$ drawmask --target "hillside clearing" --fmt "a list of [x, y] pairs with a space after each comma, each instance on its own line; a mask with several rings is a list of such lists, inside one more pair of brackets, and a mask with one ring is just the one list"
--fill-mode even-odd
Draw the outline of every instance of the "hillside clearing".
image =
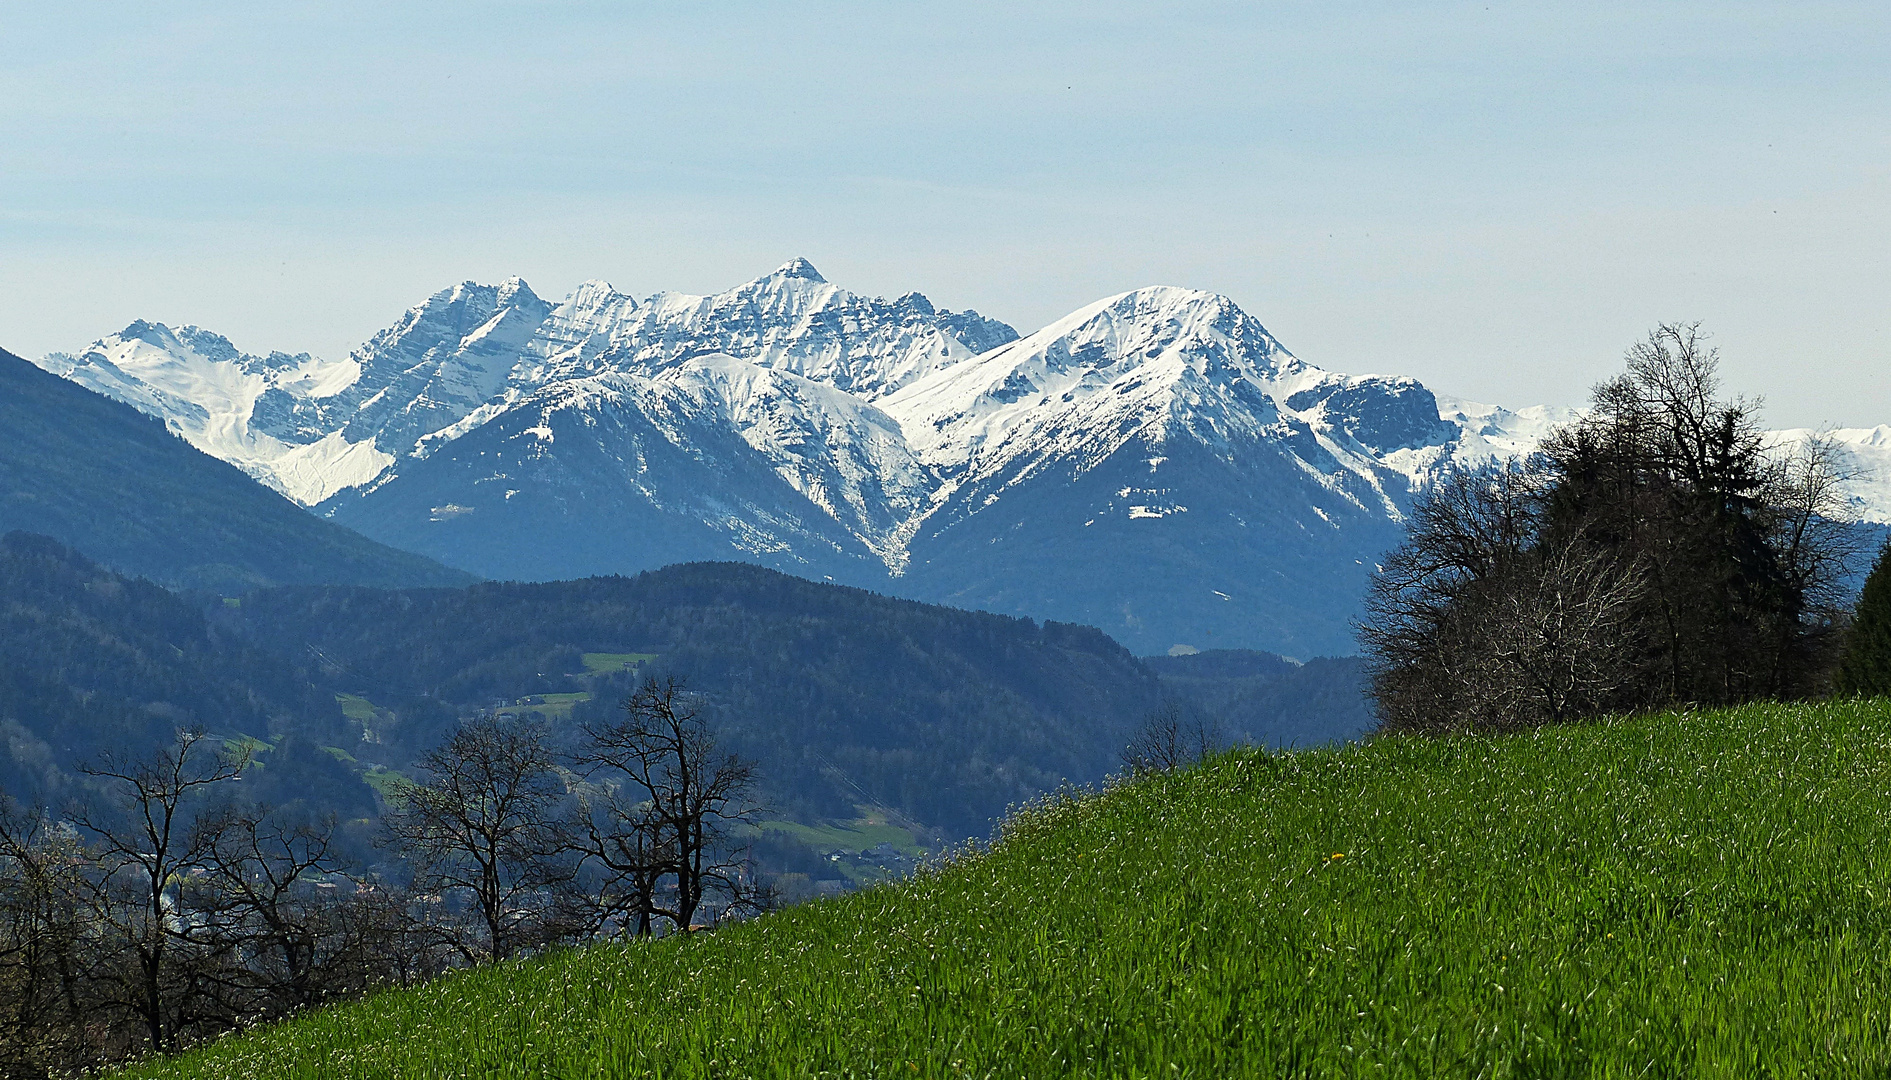
[[609, 653], [590, 652], [581, 654], [581, 659], [588, 674], [605, 674], [633, 669], [658, 658], [656, 653]]
[[1647, 717], [1498, 738], [1386, 739], [1362, 746], [1286, 755], [1234, 752], [1193, 771], [1119, 786], [1099, 796], [1047, 801], [1015, 818], [993, 850], [899, 884], [818, 902], [692, 940], [604, 947], [488, 969], [338, 1007], [133, 1072], [148, 1077], [1021, 1076], [1782, 1076], [1882, 1075], [1891, 1068], [1891, 878], [1885, 860], [1891, 833], [1891, 706], [1851, 702]]

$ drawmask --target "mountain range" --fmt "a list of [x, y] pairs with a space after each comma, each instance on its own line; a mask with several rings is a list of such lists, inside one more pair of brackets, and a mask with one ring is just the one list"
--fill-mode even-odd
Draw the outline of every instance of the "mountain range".
[[[204, 329], [137, 322], [79, 352], [42, 358], [43, 368], [161, 418], [177, 434], [317, 513], [377, 540], [492, 579], [551, 580], [729, 558], [921, 600], [1096, 625], [1139, 653], [1239, 647], [1303, 656], [1354, 652], [1351, 623], [1374, 561], [1398, 540], [1410, 502], [1442, 468], [1525, 451], [1572, 411], [1541, 407], [1513, 411], [1440, 397], [1410, 377], [1334, 374], [1299, 359], [1226, 296], [1176, 287], [1146, 287], [1095, 302], [1027, 336], [974, 312], [944, 311], [916, 292], [889, 301], [846, 291], [801, 260], [714, 296], [661, 293], [639, 300], [593, 280], [554, 304], [517, 279], [441, 289], [340, 361], [290, 353], [250, 354]], [[1891, 462], [1891, 427], [1832, 433], [1864, 463]], [[1891, 486], [1855, 482], [1852, 499], [1866, 520], [1891, 521]]]

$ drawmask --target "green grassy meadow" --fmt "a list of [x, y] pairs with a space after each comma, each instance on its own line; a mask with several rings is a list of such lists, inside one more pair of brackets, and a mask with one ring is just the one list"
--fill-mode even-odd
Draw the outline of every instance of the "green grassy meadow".
[[369, 723], [376, 719], [377, 707], [365, 697], [349, 694], [337, 694], [336, 698], [345, 717], [364, 723]]
[[627, 670], [656, 659], [657, 654], [649, 653], [582, 653], [581, 658], [588, 674], [606, 674]]
[[1099, 795], [1047, 800], [1015, 817], [988, 853], [964, 856], [904, 882], [809, 904], [711, 934], [536, 958], [334, 1008], [133, 1071], [144, 1077], [1228, 1077], [1232, 1076], [1761, 1077], [1891, 1076], [1891, 705], [1849, 702], [1638, 718], [1503, 737], [1389, 738], [1354, 747], [1279, 755], [1235, 751], [1192, 771], [1118, 785]]
[[864, 816], [853, 821], [812, 825], [780, 820], [765, 821], [760, 824], [761, 829], [790, 836], [821, 852], [865, 849], [884, 843], [906, 856], [924, 856], [928, 850], [921, 840], [915, 837], [913, 830], [893, 822], [882, 812], [876, 813], [871, 807], [859, 807]]
[[564, 720], [569, 718], [573, 709], [577, 704], [592, 700], [594, 696], [592, 692], [570, 692], [535, 695], [520, 699], [517, 704], [496, 710], [495, 716], [516, 716], [537, 714], [548, 720]]

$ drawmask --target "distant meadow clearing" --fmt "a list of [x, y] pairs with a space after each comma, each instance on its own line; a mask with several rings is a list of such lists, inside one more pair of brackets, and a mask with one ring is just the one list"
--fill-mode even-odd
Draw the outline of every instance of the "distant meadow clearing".
[[806, 905], [706, 935], [544, 956], [342, 1005], [129, 1072], [136, 1077], [440, 1077], [1649, 1076], [1891, 1076], [1891, 704], [1870, 700], [1649, 716], [1500, 737], [1388, 738], [1332, 751], [1228, 753], [1195, 770], [1119, 784], [1100, 794], [1047, 800], [1016, 815], [989, 852], [961, 857], [901, 883]]

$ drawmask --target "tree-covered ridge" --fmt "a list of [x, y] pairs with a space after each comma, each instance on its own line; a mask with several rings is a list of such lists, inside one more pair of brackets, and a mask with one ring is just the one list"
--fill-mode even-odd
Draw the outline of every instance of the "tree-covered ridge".
[[303, 665], [311, 680], [365, 695], [403, 717], [482, 708], [523, 695], [583, 691], [594, 696], [571, 709], [573, 723], [612, 709], [632, 690], [636, 671], [585, 677], [584, 654], [656, 655], [647, 669], [680, 676], [712, 702], [719, 725], [736, 749], [760, 763], [769, 795], [790, 817], [854, 817], [857, 804], [871, 801], [957, 836], [981, 833], [1003, 808], [1069, 780], [1087, 782], [1108, 773], [1131, 730], [1163, 697], [1157, 677], [1109, 637], [1091, 628], [950, 609], [804, 580], [745, 564], [685, 564], [639, 575], [542, 584], [486, 583], [462, 590], [279, 589], [253, 594], [224, 617], [258, 643]]
[[0, 496], [0, 531], [23, 530], [52, 536], [116, 570], [170, 586], [236, 591], [272, 584], [336, 582], [388, 586], [464, 584], [473, 578], [418, 555], [393, 549], [311, 515], [228, 464], [197, 451], [139, 411], [43, 371], [26, 361], [0, 350]]
[[1364, 661], [1358, 657], [1318, 657], [1300, 664], [1269, 653], [1241, 650], [1210, 650], [1188, 655], [1147, 657], [1142, 661], [1158, 675], [1168, 696], [1205, 713], [1227, 741], [1269, 748], [1306, 748], [1364, 735], [1377, 725], [1366, 696], [1367, 678]]
[[[1194, 702], [1234, 741], [1301, 746], [1352, 736], [1364, 728], [1356, 660], [1314, 661], [1301, 668], [1262, 653], [1229, 653], [1140, 661], [1094, 629], [949, 609], [808, 581], [743, 564], [689, 564], [630, 578], [395, 591], [340, 587], [265, 588], [239, 598], [183, 597], [104, 569], [48, 538], [14, 534], [0, 546], [0, 712], [10, 736], [0, 756], [0, 782], [24, 798], [59, 789], [101, 747], [148, 748], [166, 744], [175, 728], [201, 726], [220, 737], [270, 739], [244, 783], [356, 819], [376, 814], [375, 796], [361, 783], [403, 772], [475, 714], [541, 714], [559, 732], [610, 715], [647, 674], [683, 676], [736, 750], [759, 763], [766, 799], [780, 818], [807, 823], [858, 818], [862, 806], [936, 839], [982, 834], [1006, 807], [1069, 781], [1090, 783], [1119, 767], [1118, 754], [1140, 723], [1168, 697]], [[1214, 658], [1236, 657], [1226, 672]]]
[[222, 735], [279, 736], [288, 733], [329, 744], [344, 739], [343, 718], [332, 694], [317, 689], [293, 668], [235, 636], [212, 627], [198, 607], [153, 584], [113, 574], [49, 538], [16, 532], [0, 537], [0, 721], [5, 728], [7, 753], [0, 755], [0, 784], [17, 796], [55, 795], [65, 787], [72, 766], [105, 750], [150, 747], [167, 743], [178, 728], [200, 726]]

